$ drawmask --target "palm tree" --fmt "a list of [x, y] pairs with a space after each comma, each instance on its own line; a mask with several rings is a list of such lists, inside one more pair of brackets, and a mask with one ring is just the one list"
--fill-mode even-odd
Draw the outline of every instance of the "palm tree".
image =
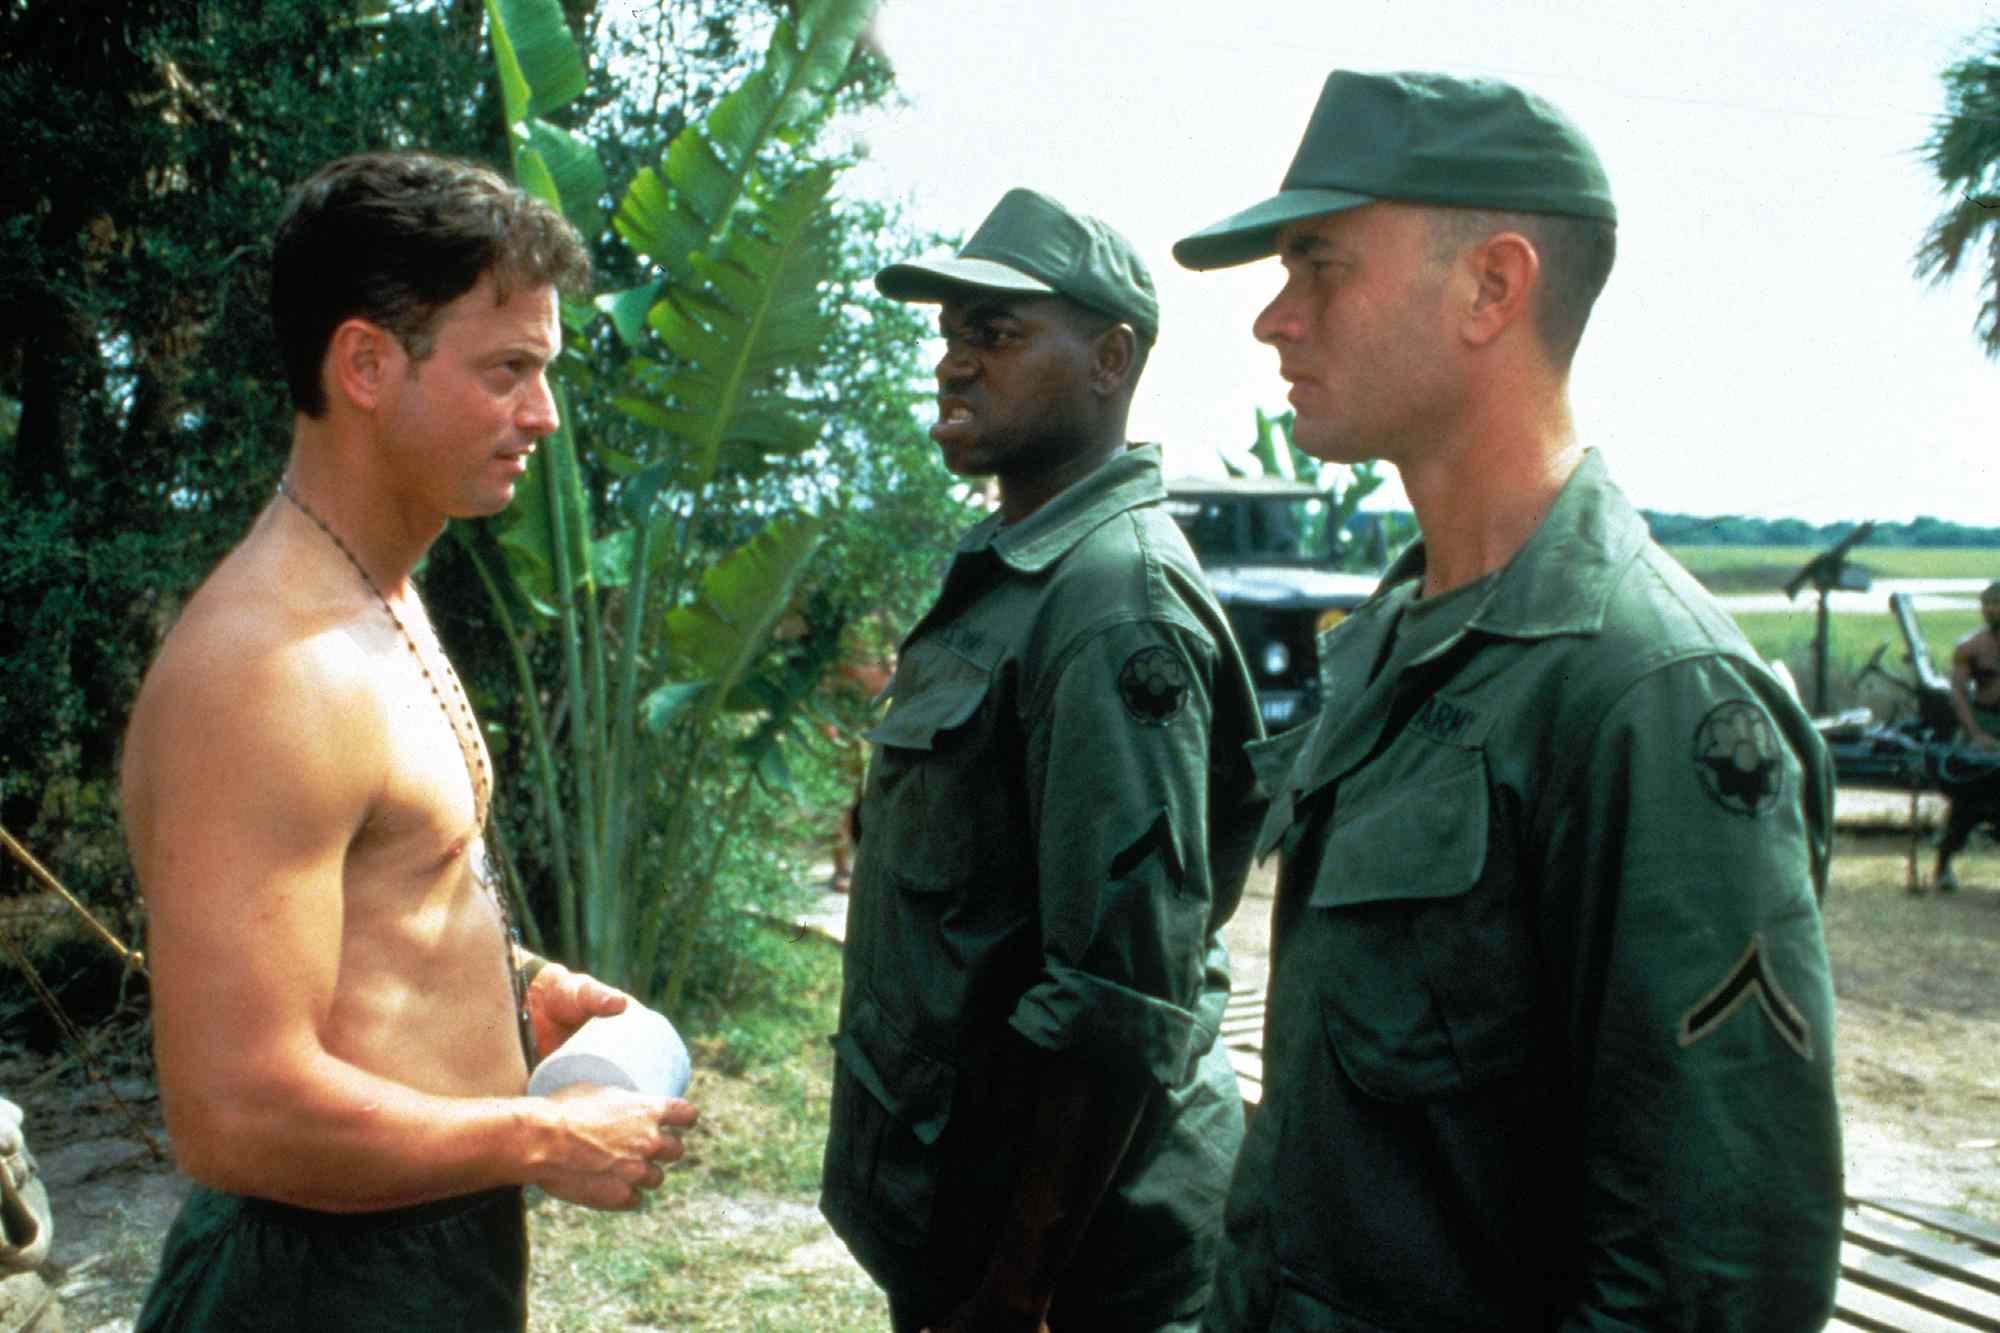
[[1951, 278], [1970, 254], [1984, 257], [1983, 298], [1974, 327], [1990, 357], [2000, 358], [2000, 24], [1995, 24], [1969, 41], [1966, 55], [1943, 71], [1947, 107], [1920, 150], [1937, 177], [1946, 206], [1931, 225], [1915, 255], [1916, 275], [1937, 285]]

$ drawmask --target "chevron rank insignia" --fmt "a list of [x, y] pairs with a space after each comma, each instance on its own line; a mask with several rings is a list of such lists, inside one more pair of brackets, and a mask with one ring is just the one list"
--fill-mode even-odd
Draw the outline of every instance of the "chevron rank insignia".
[[1804, 1015], [1780, 986], [1773, 970], [1766, 965], [1760, 935], [1753, 934], [1747, 950], [1720, 983], [1685, 1013], [1680, 1023], [1679, 1044], [1683, 1049], [1691, 1047], [1723, 1026], [1737, 1011], [1753, 1000], [1780, 1037], [1801, 1056], [1810, 1062], [1815, 1051], [1810, 1025]]

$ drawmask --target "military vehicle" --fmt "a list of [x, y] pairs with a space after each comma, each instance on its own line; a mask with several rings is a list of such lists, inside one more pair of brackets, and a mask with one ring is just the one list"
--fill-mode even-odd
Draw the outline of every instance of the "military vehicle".
[[1199, 558], [1250, 665], [1266, 727], [1273, 732], [1305, 721], [1319, 707], [1316, 638], [1374, 592], [1379, 577], [1337, 571], [1331, 568], [1338, 542], [1335, 507], [1323, 492], [1305, 483], [1270, 477], [1235, 478], [1185, 477], [1168, 481], [1168, 506]]

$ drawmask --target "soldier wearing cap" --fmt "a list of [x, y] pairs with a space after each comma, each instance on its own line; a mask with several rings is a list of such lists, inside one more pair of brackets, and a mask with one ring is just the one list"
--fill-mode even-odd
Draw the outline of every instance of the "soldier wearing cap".
[[1575, 126], [1543, 100], [1493, 80], [1337, 71], [1328, 79], [1279, 194], [1177, 243], [1176, 259], [1197, 270], [1280, 256], [1284, 286], [1253, 325], [1290, 383], [1300, 445], [1327, 461], [1387, 460], [1397, 466], [1423, 533], [1369, 601], [1321, 639], [1323, 710], [1316, 724], [1259, 746], [1255, 763], [1271, 804], [1258, 852], [1281, 851], [1265, 1050], [1266, 1086], [1232, 1185], [1210, 1330], [1706, 1329], [1769, 1333], [1820, 1328], [1831, 1307], [1843, 1203], [1832, 1063], [1833, 995], [1816, 906], [1829, 859], [1830, 768], [1809, 721], [1702, 589], [1663, 553], [1574, 429], [1566, 395], [1571, 356], [1613, 259], [1615, 212], [1599, 158]]
[[956, 257], [893, 265], [876, 278], [889, 297], [941, 304], [936, 442], [953, 473], [998, 478], [999, 510], [960, 540], [937, 601], [902, 643], [885, 718], [875, 728], [854, 870], [822, 1211], [888, 1294], [896, 1330], [1193, 1330], [1205, 1303], [1220, 1243], [1222, 1197], [1242, 1130], [1241, 1098], [1217, 1032], [1229, 982], [1219, 931], [1236, 907], [1260, 813], [1244, 748], [1261, 730], [1249, 673], [1164, 498], [1158, 447], [1126, 444], [1129, 400], [1159, 319], [1150, 276], [1124, 237], [1038, 193], [1010, 190]]

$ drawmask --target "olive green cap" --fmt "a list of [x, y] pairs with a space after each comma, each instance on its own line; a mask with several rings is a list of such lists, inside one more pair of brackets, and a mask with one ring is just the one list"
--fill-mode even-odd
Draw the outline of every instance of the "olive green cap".
[[966, 289], [1058, 295], [1132, 325], [1150, 344], [1158, 335], [1158, 305], [1151, 276], [1129, 241], [1101, 220], [1074, 213], [1043, 193], [1018, 187], [1008, 191], [957, 254], [895, 264], [882, 269], [874, 278], [879, 292], [893, 300], [936, 303], [962, 296]]
[[1200, 270], [1231, 266], [1276, 254], [1278, 230], [1288, 223], [1386, 200], [1472, 209], [1572, 215], [1617, 222], [1607, 176], [1592, 146], [1578, 128], [1548, 101], [1502, 81], [1422, 72], [1365, 73], [1337, 70], [1329, 75], [1279, 193], [1176, 242], [1172, 254], [1183, 267]]

